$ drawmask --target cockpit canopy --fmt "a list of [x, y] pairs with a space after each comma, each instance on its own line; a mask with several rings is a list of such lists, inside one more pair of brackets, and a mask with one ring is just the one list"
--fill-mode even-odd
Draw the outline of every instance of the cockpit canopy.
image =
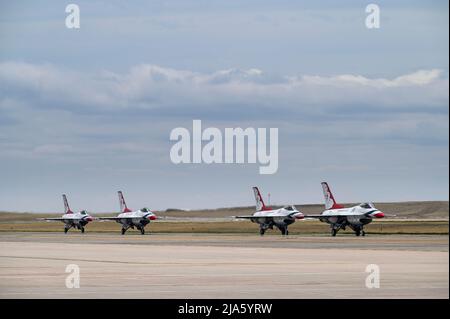
[[87, 215], [87, 211], [85, 210], [83, 210], [79, 213], [82, 215]]
[[146, 212], [150, 212], [150, 209], [144, 207], [144, 208], [141, 209], [141, 212], [148, 213]]
[[284, 209], [290, 211], [296, 211], [298, 210], [294, 207], [296, 206], [290, 205], [289, 206], [285, 206]]
[[361, 208], [368, 209], [374, 208], [373, 204], [371, 203], [363, 203], [359, 205]]

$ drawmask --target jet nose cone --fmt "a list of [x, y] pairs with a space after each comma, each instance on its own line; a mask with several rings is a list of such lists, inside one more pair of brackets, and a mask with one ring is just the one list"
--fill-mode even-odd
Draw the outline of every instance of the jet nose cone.
[[151, 220], [156, 220], [157, 218], [157, 216], [155, 215], [152, 215], [148, 216], [148, 219]]
[[93, 217], [87, 217], [86, 220], [90, 222], [94, 220]]
[[295, 214], [295, 218], [298, 219], [304, 219], [304, 214], [299, 212], [300, 213]]
[[382, 212], [378, 212], [374, 214], [374, 217], [379, 218], [384, 218], [385, 216], [386, 215]]

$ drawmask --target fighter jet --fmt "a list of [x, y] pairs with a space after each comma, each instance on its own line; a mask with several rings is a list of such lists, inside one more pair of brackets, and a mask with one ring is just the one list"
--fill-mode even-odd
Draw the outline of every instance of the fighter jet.
[[62, 217], [56, 218], [43, 218], [43, 220], [50, 221], [60, 221], [65, 224], [64, 229], [64, 233], [67, 233], [70, 228], [75, 228], [80, 229], [82, 234], [86, 231], [84, 227], [95, 218], [91, 217], [85, 209], [77, 213], [72, 212], [69, 206], [66, 195], [64, 194], [62, 195], [64, 204], [65, 212]]
[[150, 221], [154, 220], [158, 217], [147, 208], [143, 208], [139, 210], [135, 211], [130, 210], [127, 206], [122, 192], [118, 191], [119, 200], [121, 213], [116, 217], [99, 217], [100, 220], [111, 220], [116, 222], [122, 225], [121, 233], [124, 235], [126, 231], [130, 228], [134, 229], [136, 227], [141, 233], [143, 236], [145, 233], [145, 226], [150, 223]]
[[385, 217], [385, 214], [377, 209], [375, 207], [372, 203], [362, 203], [354, 207], [344, 208], [344, 206], [337, 203], [336, 202], [330, 188], [326, 182], [321, 183], [325, 200], [325, 211], [323, 211], [321, 215], [305, 215], [304, 218], [315, 218], [323, 222], [330, 224], [331, 232], [331, 236], [336, 236], [337, 232], [341, 229], [345, 230], [347, 226], [353, 230], [356, 236], [365, 236], [364, 225], [371, 223], [374, 218], [381, 218]]
[[296, 219], [303, 219], [304, 215], [300, 212], [292, 205], [286, 206], [282, 208], [277, 209], [273, 209], [266, 206], [260, 193], [259, 189], [257, 187], [253, 187], [253, 190], [256, 202], [256, 211], [253, 215], [245, 216], [236, 216], [235, 218], [249, 219], [251, 221], [260, 225], [260, 235], [263, 236], [267, 229], [273, 229], [274, 226], [280, 230], [282, 235], [288, 235], [288, 225], [294, 223]]

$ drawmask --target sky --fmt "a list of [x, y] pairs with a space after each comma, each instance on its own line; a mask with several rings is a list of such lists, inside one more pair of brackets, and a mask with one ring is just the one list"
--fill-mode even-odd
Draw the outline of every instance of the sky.
[[[73, 209], [87, 209], [93, 212], [118, 211], [117, 191], [122, 190], [131, 208], [149, 207], [156, 210], [171, 208], [191, 209], [255, 205], [251, 187], [257, 185], [265, 197], [269, 192], [272, 204], [323, 203], [320, 181], [328, 181], [337, 200], [343, 202], [429, 200], [448, 200], [449, 122], [449, 33], [448, 1], [373, 1], [380, 6], [380, 29], [368, 29], [365, 25], [367, 1], [150, 1], [43, 1], [0, 1], [0, 188], [0, 211], [61, 212], [62, 208], [61, 194], [66, 193]], [[194, 119], [202, 120], [202, 127], [233, 128], [279, 128], [279, 169], [274, 175], [259, 175], [258, 164], [173, 164], [169, 155], [174, 142], [169, 139], [171, 130], [180, 126], [191, 130]], [[67, 29], [65, 7], [70, 2], [80, 6], [80, 29]]]

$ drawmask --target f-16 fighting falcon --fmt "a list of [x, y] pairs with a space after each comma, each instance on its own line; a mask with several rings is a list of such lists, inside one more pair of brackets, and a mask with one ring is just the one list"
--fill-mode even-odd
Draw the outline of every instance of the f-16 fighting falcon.
[[292, 205], [286, 206], [282, 208], [277, 209], [273, 209], [266, 206], [260, 193], [259, 189], [257, 187], [253, 187], [254, 194], [256, 202], [256, 211], [253, 215], [245, 216], [236, 216], [236, 218], [250, 219], [251, 221], [260, 225], [260, 235], [264, 235], [267, 229], [273, 229], [274, 226], [280, 230], [282, 235], [288, 235], [288, 225], [294, 223], [296, 219], [303, 219], [304, 215], [300, 212]]
[[147, 208], [143, 208], [136, 211], [133, 211], [127, 207], [122, 191], [118, 191], [119, 200], [121, 213], [116, 217], [99, 217], [100, 220], [111, 220], [116, 222], [122, 225], [121, 233], [124, 235], [126, 231], [130, 228], [134, 229], [136, 227], [141, 233], [143, 236], [145, 233], [145, 226], [150, 223], [150, 221], [154, 220], [158, 217]]
[[332, 236], [336, 236], [337, 232], [341, 229], [345, 230], [347, 226], [353, 230], [356, 236], [365, 236], [364, 225], [371, 223], [374, 218], [381, 218], [385, 217], [385, 214], [374, 207], [373, 203], [363, 203], [352, 207], [346, 208], [336, 202], [330, 188], [326, 182], [321, 183], [325, 200], [325, 211], [323, 211], [321, 215], [305, 215], [305, 218], [316, 218], [323, 222], [330, 224]]
[[64, 204], [65, 212], [62, 217], [54, 218], [43, 218], [43, 220], [50, 221], [60, 221], [65, 224], [64, 229], [64, 233], [67, 233], [70, 228], [78, 228], [83, 234], [85, 231], [85, 226], [95, 218], [91, 217], [85, 209], [81, 211], [76, 213], [72, 212], [69, 206], [67, 198], [65, 194], [62, 195]]

